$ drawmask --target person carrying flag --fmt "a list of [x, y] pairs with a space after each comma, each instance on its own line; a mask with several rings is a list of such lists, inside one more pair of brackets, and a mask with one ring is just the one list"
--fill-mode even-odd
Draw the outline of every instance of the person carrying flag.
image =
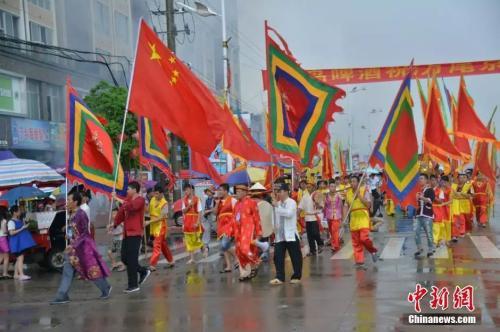
[[466, 224], [468, 219], [471, 212], [471, 204], [470, 200], [472, 196], [471, 188], [471, 184], [467, 182], [467, 174], [461, 173], [458, 177], [458, 182], [452, 185], [452, 196], [453, 200], [452, 207], [453, 212], [452, 231], [452, 241], [457, 242], [459, 237], [464, 237], [466, 232]]
[[235, 186], [235, 193], [238, 201], [234, 208], [235, 223], [234, 231], [236, 243], [236, 255], [239, 262], [240, 276], [239, 281], [248, 281], [257, 275], [257, 267], [260, 262], [257, 245], [255, 243], [262, 234], [259, 211], [256, 202], [248, 196], [249, 187], [243, 184]]
[[152, 271], [156, 271], [156, 266], [162, 252], [168, 262], [168, 267], [173, 267], [175, 263], [171, 252], [166, 242], [167, 228], [168, 204], [164, 196], [162, 186], [156, 185], [153, 191], [153, 196], [149, 202], [150, 228], [150, 233], [154, 238], [152, 255], [150, 259], [150, 265], [149, 269]]
[[475, 211], [476, 221], [481, 227], [485, 228], [488, 221], [488, 208], [493, 196], [490, 186], [487, 180], [483, 174], [479, 173], [476, 178], [472, 185], [473, 191], [473, 202]]
[[357, 268], [364, 268], [364, 248], [368, 251], [372, 257], [373, 262], [377, 262], [379, 258], [377, 253], [378, 251], [369, 237], [370, 231], [370, 216], [369, 212], [371, 205], [370, 191], [364, 186], [360, 186], [360, 178], [356, 175], [351, 175], [350, 180], [350, 187], [346, 193], [346, 202], [344, 208], [344, 215], [350, 214], [350, 227], [352, 242], [354, 253], [355, 264]]
[[185, 195], [182, 201], [182, 211], [184, 215], [184, 222], [183, 226], [184, 238], [186, 249], [190, 256], [187, 264], [191, 264], [195, 262], [195, 252], [203, 247], [203, 243], [201, 239], [202, 230], [201, 223], [201, 216], [202, 208], [200, 200], [198, 197], [194, 195], [194, 188], [192, 184], [186, 183], [183, 188]]
[[221, 252], [224, 254], [225, 266], [219, 273], [228, 273], [232, 272], [231, 257], [235, 255], [231, 250], [234, 240], [234, 232], [235, 224], [234, 215], [234, 208], [237, 202], [235, 198], [229, 195], [229, 185], [223, 182], [218, 189], [218, 195], [219, 201], [216, 207], [215, 213], [217, 217], [217, 237], [221, 243]]

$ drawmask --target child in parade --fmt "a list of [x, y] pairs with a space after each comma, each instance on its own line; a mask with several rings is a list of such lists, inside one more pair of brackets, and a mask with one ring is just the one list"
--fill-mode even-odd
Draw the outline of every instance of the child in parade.
[[[118, 225], [111, 233], [112, 237], [113, 235], [111, 248], [108, 251], [108, 257], [111, 262], [112, 271], [116, 271], [121, 272], [126, 270], [126, 268], [122, 261], [120, 256], [122, 244], [123, 236], [123, 225]], [[114, 220], [118, 212], [118, 208], [114, 208], [112, 212], [112, 220]]]
[[36, 245], [28, 229], [29, 225], [24, 223], [21, 219], [21, 211], [18, 205], [13, 205], [10, 209], [11, 219], [8, 223], [7, 227], [9, 235], [9, 244], [10, 252], [16, 256], [16, 259], [14, 275], [14, 279], [23, 281], [32, 279], [31, 277], [24, 274], [24, 256], [27, 250], [35, 246]]
[[199, 198], [194, 193], [194, 187], [189, 183], [184, 185], [183, 189], [185, 193], [185, 195], [182, 201], [182, 210], [184, 217], [184, 222], [183, 226], [184, 238], [186, 249], [190, 256], [190, 258], [187, 262], [187, 264], [191, 264], [195, 263], [195, 253], [199, 250], [203, 248], [203, 243], [201, 237], [202, 234], [201, 219], [202, 206]]
[[[3, 266], [3, 272], [0, 278], [3, 279], [12, 279], [12, 276], [8, 274], [9, 258], [9, 251], [10, 253], [9, 246], [8, 238], [7, 221], [7, 211], [5, 206], [0, 206], [0, 262]], [[7, 205], [8, 208], [8, 202]]]

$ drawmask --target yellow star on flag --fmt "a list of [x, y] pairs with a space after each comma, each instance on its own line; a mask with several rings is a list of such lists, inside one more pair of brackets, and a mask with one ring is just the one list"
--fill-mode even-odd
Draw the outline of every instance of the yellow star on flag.
[[156, 46], [157, 45], [148, 43], [152, 53], [151, 52], [150, 60], [161, 60], [161, 56], [159, 54], [156, 50]]
[[174, 56], [170, 56], [168, 60], [171, 64], [175, 63], [176, 62], [176, 58]]
[[179, 76], [179, 72], [177, 70], [173, 70], [172, 72], [173, 76], [178, 77]]

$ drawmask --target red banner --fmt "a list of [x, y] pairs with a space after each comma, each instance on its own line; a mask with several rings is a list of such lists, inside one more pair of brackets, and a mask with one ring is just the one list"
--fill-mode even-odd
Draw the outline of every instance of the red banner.
[[[330, 85], [351, 84], [392, 81], [402, 80], [407, 72], [409, 66], [396, 66], [392, 67], [353, 68], [347, 69], [323, 69], [307, 70], [310, 74]], [[438, 64], [422, 65], [413, 65], [413, 78], [445, 77], [490, 74], [496, 74], [500, 73], [500, 60], [492, 60], [488, 61], [465, 62], [457, 63]], [[266, 78], [265, 70], [262, 77]], [[266, 87], [266, 80], [264, 78], [264, 86]]]

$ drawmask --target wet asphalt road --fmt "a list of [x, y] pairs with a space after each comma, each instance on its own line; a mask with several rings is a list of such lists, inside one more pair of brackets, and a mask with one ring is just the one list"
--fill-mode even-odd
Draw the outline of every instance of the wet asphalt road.
[[[75, 279], [70, 295], [72, 302], [66, 305], [49, 306], [48, 302], [53, 298], [59, 282], [59, 275], [35, 268], [29, 270], [34, 280], [26, 282], [0, 281], [0, 331], [197, 331], [237, 332], [252, 331], [417, 331], [425, 329], [429, 331], [500, 331], [500, 258], [483, 258], [495, 254], [494, 248], [483, 247], [481, 243], [489, 242], [500, 248], [500, 225], [497, 217], [489, 228], [483, 229], [474, 228], [473, 236], [485, 235], [487, 239], [466, 237], [452, 248], [441, 252], [441, 258], [414, 260], [415, 247], [413, 234], [395, 232], [395, 220], [388, 220], [378, 233], [371, 233], [380, 252], [390, 257], [375, 265], [368, 259], [367, 270], [355, 270], [349, 251], [348, 233], [345, 248], [334, 261], [328, 249], [319, 256], [304, 259], [303, 283], [298, 285], [269, 286], [268, 282], [273, 276], [274, 267], [270, 263], [263, 264], [257, 277], [248, 283], [239, 283], [237, 273], [218, 274], [222, 263], [214, 251], [207, 261], [192, 266], [185, 265], [185, 259], [179, 261], [174, 269], [165, 269], [162, 265], [147, 281], [139, 293], [127, 295], [122, 293], [126, 283], [126, 274], [115, 272], [110, 279], [114, 291], [109, 300], [98, 300], [99, 291], [90, 283]], [[414, 313], [413, 305], [407, 301], [408, 293], [415, 290], [416, 282], [430, 289], [432, 285], [450, 287], [450, 308], [453, 302], [452, 293], [455, 286], [473, 285], [475, 313], [481, 316], [481, 324], [473, 326], [430, 326], [412, 327], [404, 323], [403, 314]], [[429, 310], [428, 299], [422, 302], [423, 312], [436, 313], [441, 311]], [[468, 311], [448, 309], [446, 313]], [[291, 268], [288, 260], [287, 274]]]

